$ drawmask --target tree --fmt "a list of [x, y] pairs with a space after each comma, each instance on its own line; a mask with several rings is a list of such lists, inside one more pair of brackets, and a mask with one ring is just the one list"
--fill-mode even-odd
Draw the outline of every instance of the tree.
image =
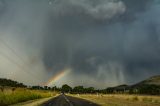
[[94, 93], [95, 92], [94, 87], [90, 87], [88, 88], [84, 88], [86, 89], [86, 93]]
[[140, 94], [147, 94], [152, 95], [156, 95], [160, 94], [160, 86], [154, 85], [144, 85], [138, 89]]
[[32, 86], [31, 89], [38, 90], [44, 90], [44, 88], [40, 86]]
[[82, 86], [77, 86], [73, 88], [73, 92], [76, 93], [84, 93], [85, 91], [84, 87]]
[[44, 90], [48, 90], [48, 86], [44, 86]]
[[62, 92], [63, 92], [67, 93], [72, 91], [72, 87], [70, 87], [70, 86], [66, 84], [62, 86]]

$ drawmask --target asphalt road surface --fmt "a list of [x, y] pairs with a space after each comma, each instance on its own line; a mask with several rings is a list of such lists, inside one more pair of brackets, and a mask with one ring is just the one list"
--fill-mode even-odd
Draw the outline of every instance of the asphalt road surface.
[[44, 106], [100, 106], [98, 105], [86, 100], [73, 97], [68, 96], [61, 94], [63, 95], [57, 96], [59, 97], [54, 98], [43, 104], [41, 105]]

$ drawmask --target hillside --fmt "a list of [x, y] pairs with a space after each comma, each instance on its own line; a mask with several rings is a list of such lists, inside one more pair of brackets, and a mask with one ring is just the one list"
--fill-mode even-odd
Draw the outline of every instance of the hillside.
[[15, 87], [25, 87], [27, 86], [22, 83], [19, 83], [19, 82], [8, 79], [0, 78], [0, 86], [4, 86]]
[[156, 75], [158, 76], [153, 76], [149, 78], [138, 83], [131, 86], [132, 87], [136, 88], [135, 87], [137, 88], [138, 86], [138, 88], [144, 86], [144, 85], [147, 86], [153, 85], [156, 86], [160, 86], [160, 75]]
[[107, 93], [120, 93], [127, 92], [131, 94], [138, 94], [136, 93], [140, 94], [144, 94], [155, 95], [159, 95], [160, 93], [160, 75], [156, 75], [158, 76], [154, 76], [140, 82], [133, 85], [121, 85], [114, 87], [110, 87], [105, 90]]
[[145, 80], [139, 83], [141, 84], [154, 85], [160, 85], [160, 75], [156, 75], [158, 76], [149, 77], [151, 78]]

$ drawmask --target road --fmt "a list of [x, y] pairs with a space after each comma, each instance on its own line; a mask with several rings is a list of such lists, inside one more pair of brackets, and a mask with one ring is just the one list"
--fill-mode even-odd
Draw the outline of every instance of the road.
[[100, 106], [98, 105], [86, 100], [73, 97], [67, 96], [63, 94], [59, 96], [54, 98], [43, 104], [40, 106]]

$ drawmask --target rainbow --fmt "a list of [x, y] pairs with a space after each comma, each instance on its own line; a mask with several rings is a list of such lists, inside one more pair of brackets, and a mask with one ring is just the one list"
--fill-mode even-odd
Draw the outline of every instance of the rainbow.
[[62, 71], [55, 75], [51, 78], [44, 84], [42, 85], [45, 86], [49, 86], [59, 80], [63, 77], [70, 73], [71, 71], [72, 70], [68, 68], [63, 70]]

